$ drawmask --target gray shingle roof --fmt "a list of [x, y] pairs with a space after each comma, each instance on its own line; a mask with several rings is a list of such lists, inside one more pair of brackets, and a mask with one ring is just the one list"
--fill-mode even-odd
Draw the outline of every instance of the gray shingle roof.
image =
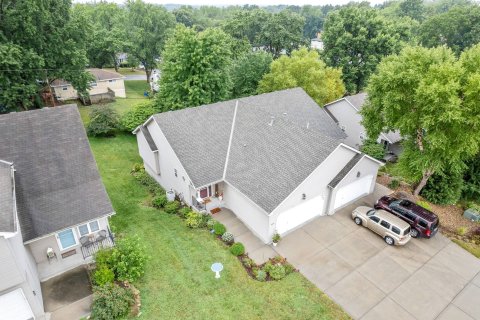
[[30, 240], [64, 229], [64, 228], [113, 213], [113, 209], [98, 172], [76, 104], [57, 107], [17, 113], [12, 113], [0, 116], [0, 135], [2, 139], [0, 146], [0, 159], [13, 163], [16, 170], [15, 177], [17, 208], [24, 241]]
[[[225, 179], [256, 203], [267, 212], [271, 212], [277, 206], [337, 147], [345, 135], [325, 112], [300, 87], [266, 94], [154, 115], [154, 119], [158, 124], [197, 188], [223, 179], [236, 101], [238, 105]], [[273, 118], [273, 125], [269, 125]]]
[[14, 198], [13, 195], [13, 179], [12, 175], [13, 169], [11, 164], [4, 162], [0, 160], [0, 232], [14, 232], [15, 230]]
[[[87, 70], [93, 77], [95, 81], [99, 81], [117, 79], [121, 79], [125, 78], [124, 76], [116, 72], [103, 69], [93, 68]], [[68, 81], [61, 79], [57, 79], [52, 82], [52, 87], [58, 86], [62, 86], [70, 84]]]
[[157, 151], [158, 149], [150, 133], [150, 132], [146, 126], [143, 125], [139, 127], [144, 136], [152, 152], [153, 151]]
[[357, 93], [359, 94], [348, 96], [346, 96], [345, 99], [353, 105], [357, 110], [361, 110], [362, 109], [364, 104], [367, 97], [367, 93]]
[[354, 155], [354, 156], [342, 169], [332, 180], [328, 185], [329, 187], [334, 188], [339, 184], [356, 164], [363, 158], [364, 154], [358, 153]]

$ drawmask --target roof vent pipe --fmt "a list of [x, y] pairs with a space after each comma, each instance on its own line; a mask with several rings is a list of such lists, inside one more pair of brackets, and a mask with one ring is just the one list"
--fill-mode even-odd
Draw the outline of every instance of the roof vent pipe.
[[309, 129], [309, 122], [307, 122], [307, 124], [306, 128]]
[[270, 120], [269, 126], [273, 126], [274, 118], [276, 117], [272, 116], [271, 117], [271, 122]]

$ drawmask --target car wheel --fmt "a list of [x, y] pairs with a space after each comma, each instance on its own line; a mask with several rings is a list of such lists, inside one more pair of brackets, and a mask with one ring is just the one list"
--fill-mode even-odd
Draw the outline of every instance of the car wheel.
[[411, 237], [416, 238], [420, 235], [419, 234], [418, 230], [412, 228], [410, 232]]
[[362, 220], [358, 217], [357, 216], [354, 220], [354, 222], [358, 225], [362, 225]]
[[385, 240], [385, 242], [389, 245], [394, 245], [394, 241], [393, 238], [392, 238], [388, 236], [386, 236], [384, 240]]

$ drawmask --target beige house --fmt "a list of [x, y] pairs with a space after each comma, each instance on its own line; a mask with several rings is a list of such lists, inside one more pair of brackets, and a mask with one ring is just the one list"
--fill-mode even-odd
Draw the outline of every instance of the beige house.
[[[88, 73], [89, 71], [95, 79], [90, 85], [89, 93], [90, 97], [99, 96], [113, 92], [115, 96], [125, 98], [126, 96], [124, 81], [125, 77], [120, 74], [119, 73], [102, 69], [88, 69]], [[53, 82], [51, 86], [57, 99], [61, 101], [77, 99], [79, 98], [78, 94], [71, 84], [66, 81], [61, 79], [58, 79]]]

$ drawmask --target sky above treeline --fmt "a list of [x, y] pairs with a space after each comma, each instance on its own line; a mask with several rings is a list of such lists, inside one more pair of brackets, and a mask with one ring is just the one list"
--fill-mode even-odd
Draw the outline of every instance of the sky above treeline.
[[[329, 4], [336, 5], [341, 5], [346, 4], [350, 2], [360, 2], [362, 1], [340, 0], [180, 0], [176, 1], [168, 0], [144, 0], [144, 2], [159, 4], [177, 4], [197, 6], [204, 5], [219, 6], [242, 5], [248, 4], [253, 5], [263, 6], [276, 5], [299, 5], [299, 6], [308, 4], [313, 5], [325, 5]], [[385, 2], [384, 0], [370, 0], [369, 2], [373, 5], [378, 4]], [[93, 0], [74, 0], [73, 3], [78, 3], [93, 2]], [[124, 0], [107, 0], [110, 2], [120, 3], [124, 3]]]

